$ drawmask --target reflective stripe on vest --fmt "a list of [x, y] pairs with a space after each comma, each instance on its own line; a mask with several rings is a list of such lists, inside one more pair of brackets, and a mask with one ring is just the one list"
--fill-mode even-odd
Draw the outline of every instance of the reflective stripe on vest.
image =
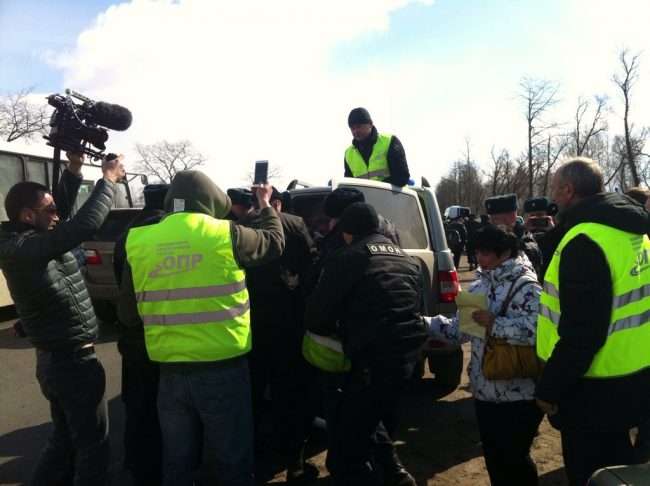
[[561, 318], [559, 270], [562, 251], [569, 242], [578, 235], [583, 234], [599, 246], [607, 260], [612, 279], [613, 297], [608, 336], [604, 346], [598, 351], [584, 376], [595, 378], [621, 376], [633, 373], [650, 366], [650, 311], [650, 241], [646, 235], [637, 235], [595, 223], [582, 223], [572, 228], [564, 237], [558, 246], [546, 272], [538, 318], [537, 343], [537, 353], [541, 359], [547, 361], [559, 339], [558, 328]]
[[351, 369], [351, 364], [349, 359], [344, 355], [341, 342], [337, 338], [318, 335], [310, 332], [306, 332], [303, 338], [302, 348], [303, 356], [309, 363], [318, 368], [326, 371], [335, 372], [347, 371]]
[[245, 283], [245, 274], [234, 259], [230, 222], [215, 219], [203, 214], [182, 212], [169, 215], [156, 225], [134, 228], [129, 231], [126, 246], [128, 262], [131, 266], [138, 310], [145, 327], [145, 340], [148, 354], [154, 362], [208, 362], [224, 360], [244, 354], [251, 348], [248, 294]]
[[373, 147], [373, 150], [367, 165], [358, 149], [353, 144], [345, 151], [345, 160], [354, 178], [363, 178], [378, 181], [382, 181], [391, 175], [388, 168], [387, 153], [392, 139], [391, 135], [378, 134], [377, 139]]

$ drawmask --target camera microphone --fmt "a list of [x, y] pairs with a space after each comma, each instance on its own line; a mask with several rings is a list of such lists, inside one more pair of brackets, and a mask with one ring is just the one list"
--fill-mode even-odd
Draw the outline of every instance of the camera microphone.
[[93, 121], [98, 124], [117, 131], [123, 131], [129, 128], [132, 122], [132, 114], [128, 109], [119, 105], [99, 101], [95, 103], [89, 111], [92, 115]]

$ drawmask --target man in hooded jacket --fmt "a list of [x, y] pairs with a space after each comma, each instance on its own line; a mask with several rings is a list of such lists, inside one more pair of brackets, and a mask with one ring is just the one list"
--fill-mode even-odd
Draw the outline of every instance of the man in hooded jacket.
[[175, 175], [165, 200], [166, 217], [158, 224], [130, 229], [126, 245], [127, 259], [125, 263], [117, 315], [124, 324], [137, 322], [134, 316], [139, 315], [144, 326], [147, 352], [151, 360], [159, 363], [160, 373], [158, 408], [163, 441], [163, 485], [191, 485], [204, 435], [214, 452], [219, 483], [226, 485], [253, 485], [253, 431], [250, 384], [246, 355], [251, 350], [250, 316], [244, 269], [269, 262], [281, 254], [284, 247], [284, 237], [280, 220], [269, 203], [271, 187], [260, 183], [256, 191], [261, 210], [260, 229], [244, 228], [224, 219], [230, 211], [231, 201], [205, 174], [198, 171], [181, 171]]

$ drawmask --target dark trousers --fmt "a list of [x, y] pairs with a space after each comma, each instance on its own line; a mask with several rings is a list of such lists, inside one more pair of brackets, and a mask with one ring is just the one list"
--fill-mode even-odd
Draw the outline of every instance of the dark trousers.
[[457, 270], [459, 267], [460, 261], [462, 254], [463, 248], [461, 247], [457, 247], [452, 250], [454, 264]]
[[598, 469], [608, 466], [634, 464], [635, 456], [628, 429], [616, 432], [580, 431], [561, 430], [561, 435], [563, 456], [565, 464], [565, 470], [571, 486], [584, 486], [589, 477]]
[[[336, 419], [336, 415], [341, 399], [347, 378], [347, 372], [330, 372], [319, 370], [319, 377], [321, 382], [323, 401], [323, 407], [325, 416], [328, 444], [328, 452], [326, 460], [326, 466], [329, 471], [334, 473], [337, 467], [334, 456], [330, 451], [336, 446], [332, 446], [334, 438], [334, 424]], [[380, 458], [390, 456], [395, 448], [391, 438], [382, 421], [379, 423], [376, 430], [372, 437], [372, 445], [373, 458]], [[394, 428], [397, 424], [392, 424]]]
[[537, 406], [534, 400], [528, 401], [518, 401], [506, 403], [496, 403], [476, 400], [475, 405], [479, 429], [483, 447], [484, 458], [492, 486], [525, 486], [538, 484], [538, 476], [536, 467], [530, 456], [530, 448], [536, 432], [543, 418], [543, 414]]
[[251, 294], [251, 321], [253, 341], [249, 362], [256, 440], [260, 440], [261, 417], [264, 409], [264, 397], [267, 386], [270, 390], [271, 412], [274, 430], [281, 442], [282, 452], [291, 459], [295, 459], [296, 455], [302, 452], [307, 438], [309, 426], [313, 419], [313, 409], [310, 405], [309, 383], [314, 371], [305, 361], [302, 356], [301, 345], [304, 332], [302, 319], [303, 313], [303, 304], [302, 299], [291, 294], [282, 294], [261, 297]]
[[157, 400], [159, 377], [158, 365], [149, 360], [143, 340], [122, 337], [118, 342], [118, 349], [122, 357], [122, 399], [125, 409], [125, 429], [124, 433], [125, 465], [132, 473], [135, 483], [139, 485], [153, 485], [162, 483], [162, 441], [157, 408]]
[[105, 393], [106, 382], [104, 369], [94, 353], [83, 351], [86, 355], [63, 360], [59, 360], [49, 352], [37, 350], [37, 369], [36, 373], [42, 392], [49, 402], [54, 430], [41, 454], [30, 480], [30, 485], [53, 485], [66, 471], [70, 472], [72, 461], [74, 472], [74, 484], [95, 486], [105, 484], [109, 458], [108, 429], [108, 414]]
[[466, 246], [466, 251], [468, 263], [471, 265], [476, 265], [477, 263], [474, 247], [473, 243], [467, 243]]
[[[406, 385], [414, 367], [414, 363], [370, 362], [365, 364], [353, 362], [353, 366], [347, 377], [334, 418], [331, 447], [329, 452], [333, 457], [335, 468], [334, 475], [338, 485], [366, 485], [377, 484], [371, 466], [374, 453], [382, 454], [377, 448], [377, 442], [391, 442], [390, 438], [397, 426], [400, 395]], [[384, 425], [387, 434], [383, 437], [377, 437], [378, 427], [381, 421]]]

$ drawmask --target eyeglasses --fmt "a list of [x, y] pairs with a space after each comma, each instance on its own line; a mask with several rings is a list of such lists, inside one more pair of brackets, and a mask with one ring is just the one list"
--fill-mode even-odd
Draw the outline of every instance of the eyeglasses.
[[55, 215], [57, 212], [57, 208], [55, 207], [47, 206], [49, 207], [41, 208], [29, 208], [31, 209], [35, 212], [41, 212], [43, 211], [48, 213], [49, 214]]

